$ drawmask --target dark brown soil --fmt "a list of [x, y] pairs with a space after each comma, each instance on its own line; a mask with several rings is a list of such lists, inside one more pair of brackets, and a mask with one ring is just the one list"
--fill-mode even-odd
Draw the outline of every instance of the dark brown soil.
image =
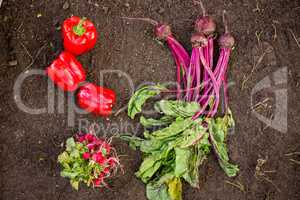
[[[140, 154], [130, 149], [125, 142], [115, 141], [116, 148], [121, 156], [125, 174], [111, 180], [111, 189], [89, 189], [81, 186], [80, 193], [72, 190], [67, 180], [60, 177], [57, 156], [63, 149], [60, 144], [77, 132], [79, 119], [88, 119], [90, 123], [95, 122], [109, 128], [108, 132], [115, 132], [121, 123], [128, 122], [135, 126], [138, 124], [128, 119], [125, 112], [108, 120], [88, 115], [76, 115], [75, 126], [68, 126], [67, 121], [68, 113], [54, 113], [35, 115], [28, 114], [18, 109], [14, 100], [13, 88], [16, 78], [26, 69], [45, 69], [62, 49], [60, 32], [57, 28], [63, 20], [73, 14], [88, 17], [96, 24], [101, 36], [100, 41], [94, 50], [79, 58], [88, 71], [88, 80], [99, 81], [99, 72], [104, 69], [119, 70], [131, 76], [136, 86], [146, 81], [163, 82], [175, 80], [175, 67], [168, 49], [154, 40], [151, 26], [141, 22], [125, 22], [119, 16], [149, 17], [170, 23], [176, 36], [186, 47], [190, 49], [189, 38], [192, 31], [192, 23], [201, 12], [199, 7], [193, 5], [191, 1], [169, 0], [128, 1], [116, 0], [69, 0], [4, 0], [0, 9], [0, 73], [1, 91], [0, 102], [1, 106], [0, 165], [0, 199], [6, 200], [15, 199], [74, 199], [140, 199], [146, 199], [144, 184], [133, 175], [140, 163]], [[236, 135], [230, 136], [228, 145], [231, 159], [240, 165], [241, 170], [238, 176], [232, 179], [226, 177], [219, 167], [214, 157], [210, 157], [201, 169], [201, 190], [196, 190], [184, 185], [184, 200], [200, 199], [227, 200], [255, 199], [300, 200], [299, 135], [300, 92], [299, 88], [300, 74], [300, 47], [296, 40], [300, 41], [300, 0], [214, 0], [205, 2], [209, 11], [217, 20], [219, 34], [223, 29], [221, 18], [222, 10], [226, 9], [230, 15], [230, 27], [237, 41], [228, 78], [235, 83], [229, 90], [231, 108], [236, 120]], [[250, 101], [251, 90], [261, 79], [286, 66], [288, 84], [281, 86], [288, 89], [288, 131], [283, 133], [265, 125], [252, 114]], [[28, 106], [38, 108], [47, 106], [47, 76], [30, 76], [22, 86], [22, 99]], [[115, 89], [119, 95], [117, 109], [126, 104], [130, 96], [127, 81], [115, 75], [107, 75], [105, 79], [105, 86]], [[272, 92], [255, 96], [255, 103], [261, 102], [268, 96], [273, 99]], [[276, 110], [269, 101], [270, 114], [263, 110], [265, 116], [271, 116]], [[266, 159], [265, 163], [260, 170], [257, 166], [258, 159]], [[243, 184], [244, 191], [228, 183]], [[56, 101], [56, 108], [59, 102], [66, 107], [66, 102]], [[269, 51], [260, 59], [267, 47]], [[252, 70], [257, 61], [257, 66]]]

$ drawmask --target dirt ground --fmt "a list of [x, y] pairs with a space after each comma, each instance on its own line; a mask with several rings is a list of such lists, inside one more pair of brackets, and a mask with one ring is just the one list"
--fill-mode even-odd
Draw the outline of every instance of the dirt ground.
[[[137, 125], [136, 121], [129, 120], [124, 112], [109, 119], [104, 119], [90, 115], [76, 115], [74, 127], [68, 124], [68, 112], [58, 112], [57, 107], [66, 108], [66, 102], [55, 100], [55, 112], [36, 115], [29, 114], [19, 109], [14, 100], [13, 86], [18, 76], [28, 69], [45, 69], [62, 50], [62, 45], [59, 27], [64, 19], [72, 15], [86, 16], [95, 23], [100, 34], [100, 39], [94, 50], [78, 58], [88, 71], [88, 80], [96, 82], [100, 80], [99, 73], [103, 70], [120, 70], [132, 77], [135, 86], [145, 82], [166, 82], [175, 80], [175, 67], [171, 56], [166, 46], [159, 44], [154, 38], [151, 25], [140, 22], [125, 22], [120, 16], [149, 17], [170, 23], [177, 38], [190, 50], [189, 40], [192, 30], [192, 23], [201, 12], [198, 6], [194, 6], [192, 1], [168, 0], [163, 1], [155, 0], [87, 0], [83, 1], [77, 0], [4, 0], [0, 9], [0, 81], [1, 85], [0, 106], [1, 131], [0, 138], [0, 199], [62, 199], [96, 199], [146, 199], [144, 184], [133, 175], [140, 163], [140, 154], [130, 149], [125, 142], [114, 141], [126, 173], [111, 180], [111, 189], [89, 189], [83, 186], [78, 193], [70, 187], [68, 180], [60, 177], [57, 156], [63, 150], [62, 144], [66, 139], [77, 132], [80, 119], [86, 119], [90, 123], [95, 122], [104, 126], [108, 132], [125, 131], [117, 129], [125, 122], [133, 125], [129, 130]], [[235, 134], [229, 137], [228, 145], [231, 159], [240, 166], [240, 174], [235, 178], [227, 178], [219, 167], [214, 156], [210, 157], [201, 169], [201, 190], [196, 190], [184, 185], [184, 199], [239, 200], [245, 199], [254, 200], [300, 200], [299, 139], [300, 93], [299, 89], [300, 75], [300, 0], [204, 0], [208, 10], [215, 18], [218, 23], [218, 33], [222, 33], [223, 28], [221, 16], [223, 8], [229, 12], [230, 28], [236, 39], [237, 44], [233, 55], [229, 73], [229, 80], [234, 83], [229, 89], [230, 105], [236, 120]], [[252, 110], [270, 118], [276, 114], [274, 92], [265, 91], [254, 96], [254, 101], [251, 106], [251, 91], [263, 78], [282, 68], [287, 69], [287, 84], [280, 86], [287, 90], [288, 101], [287, 132], [280, 132], [260, 121], [253, 114]], [[28, 77], [22, 86], [21, 98], [28, 107], [41, 108], [47, 106], [47, 77], [42, 75]], [[118, 98], [116, 110], [127, 104], [130, 95], [129, 85], [124, 77], [109, 73], [105, 78], [105, 85], [117, 91]], [[258, 164], [264, 161], [263, 166]]]

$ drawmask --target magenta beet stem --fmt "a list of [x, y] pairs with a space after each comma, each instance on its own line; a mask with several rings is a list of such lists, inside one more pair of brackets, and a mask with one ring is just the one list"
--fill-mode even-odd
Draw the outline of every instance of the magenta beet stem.
[[[215, 95], [215, 101], [219, 101], [219, 87], [214, 74], [211, 69], [206, 62], [203, 51], [200, 49], [199, 48], [199, 53], [200, 59], [204, 68], [207, 72], [210, 77], [211, 81], [213, 82], [213, 86]], [[203, 112], [206, 108], [209, 102], [209, 99], [208, 99], [199, 112], [194, 115], [193, 119], [195, 119], [199, 117]]]
[[177, 80], [177, 99], [181, 99], [181, 81], [182, 83], [181, 76], [181, 66], [180, 61], [179, 61], [177, 56], [176, 55], [176, 54], [172, 48], [170, 48], [177, 67], [177, 73], [176, 71], [177, 75], [176, 74], [177, 78], [176, 76]]
[[223, 85], [224, 97], [225, 111], [227, 111], [228, 107], [228, 93], [227, 88], [228, 90], [227, 86], [228, 88], [227, 83], [227, 71], [229, 63], [229, 58], [231, 53], [231, 49], [226, 49], [227, 52], [228, 50], [228, 61], [226, 65], [226, 68], [224, 74], [222, 78]]
[[[199, 89], [203, 88], [203, 84], [198, 85], [197, 87], [195, 87], [188, 89], [183, 89], [179, 92], [188, 92], [186, 91], [196, 90], [197, 88], [201, 88]], [[177, 92], [177, 88], [176, 90], [169, 89], [164, 90], [160, 91], [163, 93], [173, 93]]]
[[208, 102], [207, 100], [203, 106], [201, 106], [201, 108], [192, 118], [193, 120], [197, 119], [200, 115], [204, 113], [205, 110], [209, 103], [209, 99]]
[[224, 78], [223, 83], [223, 87], [224, 97], [224, 101], [225, 113], [227, 111], [228, 107], [228, 100], [227, 85], [227, 77], [225, 77], [227, 75], [223, 76], [226, 78]]
[[[219, 90], [222, 82], [223, 82], [224, 78], [226, 75], [227, 68], [228, 66], [229, 60], [231, 49], [227, 48], [223, 48], [220, 50], [224, 52], [224, 56], [221, 67], [220, 75], [218, 84], [218, 88]], [[218, 107], [219, 103], [219, 99], [217, 100], [216, 98], [216, 100], [213, 107], [209, 113], [209, 114], [207, 115], [212, 117], [216, 114]], [[227, 94], [226, 95], [225, 93], [225, 89], [224, 91], [225, 105], [227, 105]], [[223, 86], [224, 90], [226, 86], [228, 85], [224, 84]], [[227, 89], [226, 88], [226, 93], [227, 93]], [[218, 92], [219, 94], [219, 91]]]
[[180, 76], [182, 76], [182, 80], [185, 87], [186, 87], [187, 83], [187, 79], [185, 78], [187, 78], [188, 70], [189, 65], [186, 65], [183, 59], [181, 54], [177, 52], [179, 51], [178, 50], [175, 46], [174, 48], [174, 44], [169, 44], [169, 48], [170, 48], [173, 55], [173, 59], [174, 59], [177, 66], [177, 70], [178, 69], [182, 70], [178, 72], [180, 72]]
[[196, 60], [198, 59], [197, 56], [197, 52], [196, 54], [197, 48], [193, 48], [191, 56], [190, 64], [188, 69], [187, 80], [187, 86], [188, 92], [186, 94], [186, 99], [187, 101], [191, 101], [193, 93], [194, 92], [189, 89], [193, 87], [194, 79]]
[[[177, 68], [177, 90], [178, 88], [177, 98], [178, 100], [181, 96], [181, 87], [182, 81], [185, 86], [186, 84], [185, 74], [187, 73], [187, 72], [190, 59], [186, 51], [182, 46], [173, 36], [169, 36], [168, 38], [167, 36], [167, 43], [170, 49], [176, 64]], [[182, 79], [181, 77], [182, 75]]]
[[185, 66], [188, 67], [190, 63], [190, 57], [186, 50], [184, 48], [173, 36], [169, 36], [167, 39], [168, 44], [169, 43], [173, 43], [177, 53], [184, 62]]
[[203, 51], [200, 50], [199, 52], [200, 58], [201, 61], [204, 67], [204, 68], [207, 72], [210, 77], [211, 81], [212, 81], [214, 90], [215, 92], [216, 100], [220, 99], [219, 98], [219, 93], [218, 91], [219, 85], [213, 72], [212, 71], [212, 70], [208, 65], [206, 62], [203, 52]]
[[[213, 68], [213, 52], [214, 48], [213, 44], [214, 46], [213, 38], [211, 37], [209, 37], [208, 41], [208, 45], [205, 47], [204, 48], [205, 58], [206, 62], [211, 69]], [[210, 79], [207, 78], [209, 77], [206, 70], [205, 72], [204, 70], [204, 82], [206, 82]], [[207, 93], [208, 89], [207, 83], [206, 86], [204, 88], [204, 93]]]
[[[204, 47], [203, 52], [204, 50], [204, 57], [206, 61], [206, 63], [210, 64], [209, 63], [209, 42], [208, 45]], [[203, 79], [204, 83], [207, 83], [208, 79], [208, 74], [206, 70], [204, 70], [204, 75]], [[207, 84], [205, 84], [204, 89], [204, 94], [207, 90]]]
[[[202, 47], [198, 47], [197, 51], [195, 52], [196, 54], [197, 60], [196, 58], [195, 65], [196, 81], [195, 85], [197, 86], [201, 85], [201, 65], [199, 52], [199, 48], [200, 48]], [[196, 89], [195, 89], [193, 98], [196, 103], [199, 97], [200, 87], [196, 87]]]
[[[185, 71], [184, 70], [183, 68], [182, 70], [182, 65], [177, 55], [176, 54], [176, 53], [173, 48], [173, 44], [169, 44], [170, 49], [172, 54], [177, 67], [177, 73], [176, 71], [177, 75], [176, 74], [177, 78], [177, 99], [180, 99], [181, 97], [181, 85], [183, 81], [184, 86], [184, 88], [186, 84], [185, 80], [182, 80], [181, 77], [181, 70]], [[182, 78], [184, 79], [184, 75]]]
[[213, 59], [214, 45], [214, 40], [211, 36], [208, 40], [208, 44], [210, 48], [209, 49], [209, 55], [210, 59], [209, 62], [210, 60], [209, 65], [212, 69], [213, 67]]
[[[225, 52], [223, 51], [225, 50], [221, 49], [217, 65], [214, 71], [214, 76], [217, 77], [217, 80], [220, 81], [220, 73], [222, 64], [224, 57]], [[207, 89], [202, 96], [198, 102], [201, 102], [199, 103], [203, 104], [203, 102], [207, 100], [207, 96], [210, 92], [213, 87], [214, 86], [209, 83], [211, 82], [205, 82], [205, 85], [209, 85], [206, 87]]]

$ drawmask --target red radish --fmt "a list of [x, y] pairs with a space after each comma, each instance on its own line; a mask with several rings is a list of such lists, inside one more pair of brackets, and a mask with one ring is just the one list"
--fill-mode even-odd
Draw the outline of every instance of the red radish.
[[110, 172], [110, 167], [107, 167], [103, 169], [103, 173], [105, 174], [109, 174]]
[[188, 54], [184, 48], [175, 38], [172, 33], [171, 28], [168, 24], [162, 23], [160, 23], [152, 19], [148, 18], [135, 18], [123, 17], [124, 19], [145, 21], [150, 23], [155, 27], [154, 31], [156, 36], [158, 39], [166, 41], [170, 49], [176, 64], [177, 68], [177, 98], [179, 99], [181, 96], [181, 85], [183, 83], [185, 87], [187, 85], [185, 77], [187, 73], [188, 69], [189, 64], [190, 66], [190, 58]]
[[118, 160], [114, 158], [109, 158], [108, 161], [109, 166], [114, 167], [118, 162]]
[[93, 134], [87, 134], [86, 133], [85, 138], [88, 142], [93, 142], [97, 139], [96, 138]]
[[103, 178], [98, 178], [93, 180], [94, 187], [99, 187], [101, 185]]
[[99, 187], [103, 184], [105, 175], [104, 173], [101, 173], [97, 179], [96, 177], [93, 181], [94, 187]]
[[83, 157], [86, 161], [87, 160], [90, 158], [90, 153], [89, 152], [85, 152], [83, 155]]

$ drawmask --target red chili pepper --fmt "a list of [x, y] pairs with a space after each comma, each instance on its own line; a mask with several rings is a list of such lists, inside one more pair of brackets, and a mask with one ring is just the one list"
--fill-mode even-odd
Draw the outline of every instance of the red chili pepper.
[[85, 18], [80, 18], [76, 16], [73, 16], [65, 20], [62, 26], [62, 30], [64, 45], [65, 50], [69, 51], [75, 55], [80, 55], [87, 52], [95, 46], [97, 39], [97, 32], [95, 27], [94, 24]]
[[47, 69], [47, 73], [50, 78], [51, 78], [53, 82], [57, 84], [60, 89], [67, 91], [72, 91], [76, 90], [80, 83], [84, 81], [85, 81], [86, 77], [85, 72], [81, 64], [72, 54], [65, 51], [58, 56], [58, 57]]
[[91, 112], [97, 115], [99, 115], [106, 116], [111, 114], [113, 105], [115, 102], [116, 96], [114, 91], [109, 89], [94, 85], [95, 84], [89, 83], [85, 85], [80, 87], [77, 94], [77, 100], [79, 107], [89, 112]]

